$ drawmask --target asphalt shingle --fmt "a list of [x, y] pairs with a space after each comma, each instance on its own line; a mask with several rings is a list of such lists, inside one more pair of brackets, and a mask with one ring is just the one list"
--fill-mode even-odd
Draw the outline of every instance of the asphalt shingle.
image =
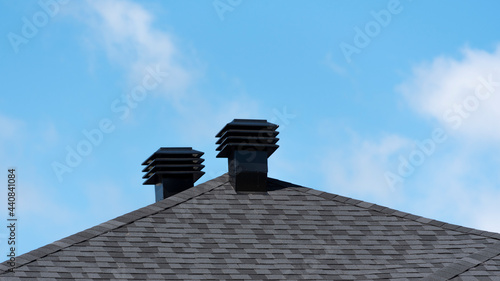
[[451, 278], [458, 280], [495, 280], [500, 273], [500, 237], [496, 234], [448, 224], [405, 213], [366, 202], [298, 186], [269, 178], [270, 191], [266, 194], [253, 193], [237, 194], [229, 183], [227, 174], [163, 200], [18, 257], [19, 262], [13, 272], [4, 271], [9, 268], [5, 262], [1, 266], [0, 280], [21, 280], [29, 278], [40, 280], [107, 280], [111, 279], [130, 280], [369, 280], [442, 280]]

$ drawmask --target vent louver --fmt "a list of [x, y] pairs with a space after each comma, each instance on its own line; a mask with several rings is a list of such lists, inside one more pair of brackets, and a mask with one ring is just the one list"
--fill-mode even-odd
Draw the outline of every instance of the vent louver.
[[215, 143], [220, 145], [216, 150], [219, 151], [217, 158], [228, 158], [228, 170], [231, 183], [236, 191], [249, 192], [263, 192], [267, 191], [267, 173], [268, 171], [267, 158], [273, 154], [279, 146], [275, 144], [280, 139], [276, 138], [278, 125], [266, 121], [268, 120], [250, 119], [235, 119], [229, 123], [215, 136], [220, 139]]
[[142, 164], [147, 166], [142, 171], [146, 173], [143, 177], [147, 180], [142, 184], [147, 185], [155, 185], [156, 202], [162, 200], [170, 196], [194, 186], [194, 183], [205, 173], [201, 171], [204, 167], [201, 163], [205, 160], [200, 157], [205, 153], [193, 149], [190, 147], [163, 147], [159, 149]]

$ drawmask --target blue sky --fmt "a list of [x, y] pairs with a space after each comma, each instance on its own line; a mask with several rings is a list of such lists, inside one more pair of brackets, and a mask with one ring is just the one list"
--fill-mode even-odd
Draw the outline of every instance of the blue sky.
[[[493, 1], [481, 4], [471, 1], [281, 1], [212, 0], [208, 1], [14, 1], [0, 0], [0, 62], [2, 93], [0, 97], [0, 162], [6, 188], [8, 168], [15, 167], [17, 172], [18, 255], [154, 202], [153, 186], [142, 186], [141, 163], [161, 146], [189, 146], [205, 152], [205, 173], [198, 184], [227, 172], [227, 160], [215, 158], [215, 134], [234, 118], [264, 118], [280, 125], [280, 147], [269, 160], [269, 176], [317, 189], [372, 202], [435, 219], [485, 230], [500, 232], [497, 215], [500, 211], [500, 132], [497, 124], [500, 119], [500, 23], [498, 19], [499, 4]], [[7, 220], [7, 195], [5, 189], [0, 194], [3, 222]], [[7, 233], [4, 227], [0, 232], [0, 248], [7, 252]]]

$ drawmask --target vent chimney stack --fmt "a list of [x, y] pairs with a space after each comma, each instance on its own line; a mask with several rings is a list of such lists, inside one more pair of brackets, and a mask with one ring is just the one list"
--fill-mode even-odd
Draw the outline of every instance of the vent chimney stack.
[[228, 171], [231, 184], [237, 192], [267, 192], [267, 174], [268, 170], [267, 159], [279, 146], [275, 144], [280, 139], [276, 138], [278, 125], [266, 121], [268, 120], [248, 119], [235, 119], [226, 125], [216, 136], [220, 139], [215, 143], [219, 145], [216, 151], [220, 151], [217, 156], [219, 158], [228, 158]]
[[201, 163], [205, 160], [200, 157], [205, 153], [194, 150], [190, 147], [161, 147], [142, 164], [147, 166], [143, 170], [146, 174], [142, 177], [147, 180], [142, 184], [147, 185], [155, 185], [155, 194], [157, 202], [194, 186], [194, 183], [205, 173], [201, 171], [204, 167]]

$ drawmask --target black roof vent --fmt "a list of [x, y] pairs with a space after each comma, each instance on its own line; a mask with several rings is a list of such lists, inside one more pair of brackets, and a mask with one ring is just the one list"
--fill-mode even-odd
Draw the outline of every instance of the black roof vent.
[[157, 202], [177, 193], [187, 189], [193, 187], [195, 182], [205, 173], [201, 171], [205, 165], [200, 164], [205, 160], [200, 157], [205, 153], [194, 150], [190, 147], [163, 147], [159, 149], [142, 164], [147, 166], [142, 171], [147, 173], [142, 178], [148, 179], [142, 184], [147, 185], [155, 185], [156, 202]]
[[216, 151], [220, 151], [217, 156], [219, 158], [228, 158], [228, 169], [231, 183], [237, 192], [267, 192], [267, 174], [268, 170], [267, 159], [279, 146], [275, 144], [280, 139], [276, 138], [278, 125], [267, 122], [267, 120], [247, 119], [235, 119], [229, 123], [215, 136], [220, 139], [215, 143], [219, 145]]

